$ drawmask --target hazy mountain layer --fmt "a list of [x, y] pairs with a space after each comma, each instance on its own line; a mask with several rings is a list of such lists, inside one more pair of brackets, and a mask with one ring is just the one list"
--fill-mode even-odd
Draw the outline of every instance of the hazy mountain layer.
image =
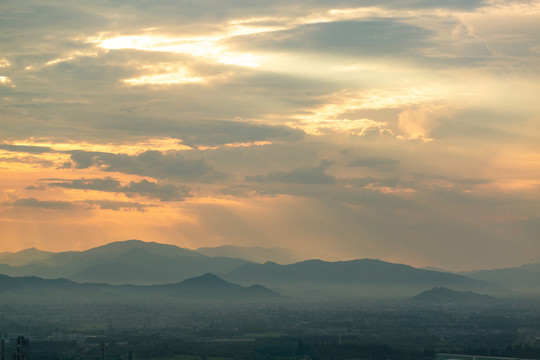
[[282, 264], [290, 264], [299, 261], [299, 258], [290, 251], [286, 249], [280, 248], [247, 247], [242, 246], [224, 245], [226, 246], [214, 247], [204, 247], [194, 250], [205, 255], [215, 257], [217, 256], [235, 258], [241, 258], [252, 262], [263, 263], [270, 261]]
[[223, 276], [228, 280], [240, 283], [252, 283], [256, 278], [258, 283], [287, 291], [298, 292], [314, 290], [320, 291], [327, 296], [351, 296], [368, 297], [391, 296], [411, 296], [427, 288], [435, 286], [450, 286], [463, 290], [472, 290], [496, 293], [503, 291], [501, 287], [494, 284], [469, 278], [465, 276], [435, 271], [418, 269], [407, 265], [391, 263], [369, 259], [335, 262], [329, 262], [318, 260], [311, 260], [288, 265], [280, 265], [270, 262], [263, 264], [248, 263]]
[[15, 276], [37, 276], [50, 279], [59, 278], [64, 278], [76, 281], [93, 282], [104, 282], [112, 284], [134, 284], [143, 285], [172, 283], [209, 272], [224, 273], [247, 263], [245, 260], [220, 257], [209, 257], [191, 250], [169, 245], [154, 243], [149, 243], [137, 240], [129, 240], [130, 241], [117, 242], [80, 252], [67, 252], [57, 253], [40, 261], [35, 261], [23, 266], [0, 265], [0, 273]]
[[12, 266], [21, 266], [25, 265], [34, 261], [42, 261], [54, 255], [56, 253], [39, 250], [35, 248], [30, 248], [14, 253], [10, 252], [6, 252], [0, 253], [0, 264], [6, 264]]
[[52, 300], [62, 299], [68, 301], [118, 299], [125, 301], [145, 301], [149, 300], [160, 301], [188, 300], [207, 301], [233, 300], [238, 301], [263, 300], [270, 300], [278, 298], [279, 294], [263, 286], [255, 285], [244, 287], [224, 280], [211, 273], [185, 280], [181, 283], [146, 286], [79, 283], [64, 279], [44, 279], [36, 277], [10, 277], [0, 274], [0, 293], [3, 299]]
[[520, 267], [489, 270], [483, 270], [466, 273], [466, 275], [472, 278], [487, 281], [494, 282], [515, 291], [525, 293], [540, 293], [540, 264], [528, 264]]
[[[252, 260], [260, 260], [265, 257], [280, 257], [284, 261], [287, 250], [229, 246], [214, 248], [201, 248], [195, 251], [170, 245], [134, 240], [129, 240], [109, 244], [84, 251], [50, 253], [31, 248], [17, 253], [0, 253], [0, 273], [12, 276], [36, 276], [49, 279], [64, 278], [79, 282], [87, 282], [117, 284], [151, 285], [176, 283], [186, 279], [210, 272], [220, 274], [228, 280], [244, 284], [259, 283], [279, 289], [286, 293], [310, 298], [377, 297], [384, 296], [401, 297], [412, 296], [431, 287], [449, 287], [459, 290], [511, 295], [511, 289], [523, 293], [540, 293], [540, 264], [529, 264], [518, 268], [478, 271], [463, 275], [416, 268], [406, 265], [368, 259], [334, 262], [311, 260], [285, 265], [280, 265], [274, 262], [254, 263], [239, 257], [244, 256]], [[208, 256], [202, 253], [210, 255], [228, 255], [233, 257], [218, 257]]]

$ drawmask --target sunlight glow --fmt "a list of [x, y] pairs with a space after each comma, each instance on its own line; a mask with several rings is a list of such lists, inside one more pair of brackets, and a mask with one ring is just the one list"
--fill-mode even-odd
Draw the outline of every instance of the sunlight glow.
[[[311, 114], [295, 116], [300, 122], [299, 127], [310, 134], [315, 135], [322, 135], [334, 133], [346, 133], [352, 135], [362, 136], [370, 134], [389, 135], [394, 136], [394, 132], [389, 127], [389, 123], [363, 118], [351, 118], [351, 113], [361, 110], [397, 109], [410, 107], [434, 100], [435, 91], [428, 89], [415, 89], [411, 88], [399, 91], [379, 90], [377, 89], [365, 92], [357, 93], [344, 92], [338, 93], [325, 104], [315, 109], [310, 109]], [[414, 122], [407, 117], [403, 121], [403, 128], [415, 133], [405, 138], [424, 138], [428, 140], [427, 135], [428, 117], [426, 116], [423, 122]]]
[[5, 84], [3, 85], [10, 84], [11, 82], [11, 81], [8, 77], [4, 76], [0, 76], [0, 84]]
[[124, 78], [123, 82], [130, 85], [144, 85], [148, 84], [155, 85], [178, 84], [199, 83], [204, 82], [204, 78], [190, 76], [185, 69], [178, 69], [176, 72], [170, 73], [151, 75], [145, 75], [137, 78], [125, 79]]
[[[223, 46], [218, 43], [226, 37], [222, 35], [181, 38], [167, 35], [156, 35], [152, 34], [109, 37], [103, 34], [99, 38], [89, 39], [100, 47], [108, 50], [125, 49], [134, 49], [138, 50], [167, 52], [187, 54], [192, 56], [203, 57], [224, 64], [251, 67], [258, 67], [260, 63], [261, 58], [255, 55], [247, 53], [238, 53], [229, 51]], [[250, 33], [247, 29], [243, 28], [238, 32]]]
[[328, 120], [311, 120], [303, 122], [298, 126], [307, 133], [313, 135], [327, 135], [341, 133], [358, 136], [365, 136], [370, 134], [379, 135], [387, 134], [389, 135], [393, 135], [392, 131], [387, 127], [389, 123], [375, 121], [373, 120], [362, 118], [364, 119], [350, 119]]
[[43, 66], [51, 66], [60, 63], [73, 60], [77, 58], [84, 57], [95, 56], [99, 55], [99, 52], [95, 51], [73, 51], [61, 57], [49, 61]]
[[197, 150], [216, 150], [222, 148], [242, 148], [256, 146], [263, 146], [272, 144], [272, 142], [270, 141], [254, 141], [252, 142], [246, 142], [240, 143], [236, 142], [234, 143], [229, 143], [218, 146], [197, 146]]
[[192, 147], [182, 144], [180, 140], [172, 138], [159, 138], [141, 139], [138, 141], [132, 141], [124, 143], [107, 143], [99, 144], [95, 143], [79, 142], [61, 143], [51, 142], [46, 139], [37, 139], [32, 138], [22, 141], [3, 142], [9, 145], [32, 146], [50, 147], [57, 152], [78, 150], [98, 152], [119, 153], [130, 155], [135, 155], [148, 150], [156, 150], [162, 152], [174, 152], [179, 151], [192, 150]]

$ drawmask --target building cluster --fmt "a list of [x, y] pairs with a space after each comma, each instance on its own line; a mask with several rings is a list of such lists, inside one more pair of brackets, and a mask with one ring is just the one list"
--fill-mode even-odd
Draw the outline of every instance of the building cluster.
[[[30, 344], [30, 340], [23, 336], [18, 336], [16, 342], [16, 348], [15, 353], [13, 353], [11, 358], [14, 360], [30, 360], [30, 349], [29, 351]], [[1, 340], [0, 355], [0, 360], [8, 360], [6, 357], [6, 347], [5, 340], [3, 339]]]
[[[18, 336], [16, 342], [16, 346], [15, 351], [12, 355], [11, 359], [16, 360], [30, 360], [30, 339], [24, 336]], [[0, 349], [0, 360], [10, 360], [10, 358], [6, 357], [6, 346], [5, 341], [6, 340], [2, 339]], [[101, 360], [105, 360], [105, 343], [101, 343]], [[128, 356], [128, 360], [133, 360], [133, 355], [130, 349]]]

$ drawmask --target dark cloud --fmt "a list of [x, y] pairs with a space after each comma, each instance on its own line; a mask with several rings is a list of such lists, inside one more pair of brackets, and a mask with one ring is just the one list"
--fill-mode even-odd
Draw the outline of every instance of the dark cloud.
[[400, 164], [400, 161], [395, 159], [384, 157], [371, 156], [367, 157], [360, 157], [353, 160], [347, 166], [354, 167], [368, 167], [372, 168], [383, 167], [389, 167], [394, 166]]
[[[201, 31], [219, 30], [219, 22], [237, 18], [247, 18], [257, 16], [301, 16], [306, 14], [306, 9], [317, 12], [335, 8], [368, 7], [374, 6], [392, 9], [444, 8], [455, 9], [472, 9], [485, 4], [484, 0], [416, 0], [408, 1], [394, 0], [381, 2], [374, 0], [314, 0], [299, 2], [293, 2], [282, 0], [269, 1], [261, 0], [241, 0], [232, 2], [220, 0], [201, 0], [196, 2], [189, 0], [133, 1], [106, 1], [81, 3], [51, 2], [44, 3], [36, 0], [21, 0], [17, 2], [2, 4], [2, 22], [5, 28], [4, 38], [11, 40], [17, 46], [16, 40], [23, 39], [16, 49], [24, 48], [25, 52], [37, 52], [46, 50], [55, 39], [61, 44], [66, 42], [69, 38], [82, 32], [119, 31], [128, 33], [145, 28], [159, 26], [166, 29], [179, 29], [194, 34]], [[33, 46], [23, 47], [29, 43]]]
[[37, 190], [42, 191], [46, 190], [46, 187], [44, 186], [37, 186], [39, 187], [33, 186], [28, 186], [24, 188], [27, 190]]
[[49, 168], [54, 166], [54, 163], [52, 161], [46, 160], [41, 159], [34, 156], [21, 156], [23, 157], [18, 157], [0, 158], [0, 162], [11, 163], [19, 163], [36, 164], [40, 165], [45, 168]]
[[118, 154], [99, 152], [78, 151], [71, 151], [71, 159], [75, 167], [79, 169], [84, 169], [94, 166], [98, 166], [101, 170], [109, 172], [119, 172], [144, 176], [150, 176], [156, 178], [162, 178], [175, 177], [191, 179], [214, 178], [224, 176], [213, 171], [211, 166], [206, 163], [204, 159], [187, 159], [178, 153], [169, 153], [165, 154], [154, 150], [146, 151], [137, 155]]
[[[201, 119], [197, 120], [184, 119], [174, 120], [158, 120], [133, 116], [129, 118], [121, 118], [96, 124], [99, 128], [126, 131], [133, 134], [149, 134], [149, 132], [155, 135], [167, 136], [179, 139], [185, 144], [191, 146], [213, 146], [234, 143], [241, 143], [259, 141], [296, 141], [301, 139], [306, 135], [302, 130], [280, 125], [271, 125], [251, 123], [246, 121], [212, 120]], [[197, 106], [199, 99], [190, 104], [186, 104], [186, 108]], [[221, 108], [220, 104], [213, 103], [218, 106], [213, 110], [208, 108], [208, 111], [214, 111]], [[240, 114], [243, 110], [238, 109], [233, 113]], [[205, 104], [200, 105], [208, 107], [208, 100], [205, 100]], [[240, 106], [239, 99], [232, 101]], [[195, 107], [194, 111], [202, 110]]]
[[394, 55], [399, 53], [401, 57], [418, 49], [433, 45], [429, 39], [432, 34], [429, 30], [416, 26], [385, 18], [375, 20], [331, 22], [302, 25], [290, 30], [277, 31], [252, 35], [240, 36], [228, 42], [240, 48], [252, 48], [280, 50], [320, 52], [330, 55], [335, 54], [352, 56]]
[[151, 207], [151, 205], [136, 203], [138, 202], [124, 202], [120, 201], [100, 200], [86, 200], [82, 202], [92, 206], [96, 206], [102, 209], [112, 210], [117, 211], [123, 209], [135, 210], [143, 212], [146, 208]]
[[326, 173], [326, 169], [333, 164], [332, 162], [323, 160], [319, 167], [308, 167], [300, 168], [287, 172], [275, 172], [263, 175], [247, 176], [246, 175], [245, 180], [251, 182], [258, 182], [262, 183], [269, 182], [275, 182], [299, 184], [333, 184], [337, 181], [335, 177]]
[[344, 183], [358, 186], [362, 187], [372, 185], [370, 186], [383, 187], [399, 188], [413, 186], [414, 182], [406, 181], [396, 177], [388, 178], [376, 178], [368, 176], [369, 177], [356, 178], [348, 179], [344, 180]]
[[71, 202], [59, 201], [43, 201], [33, 198], [22, 198], [16, 200], [12, 202], [4, 203], [6, 205], [17, 207], [29, 207], [46, 209], [61, 210], [73, 209], [78, 207], [77, 205]]
[[82, 179], [74, 179], [70, 180], [60, 179], [42, 179], [42, 181], [47, 181], [47, 186], [52, 187], [59, 187], [73, 189], [101, 191], [108, 192], [123, 193], [129, 196], [133, 196], [137, 195], [147, 197], [160, 199], [162, 201], [180, 201], [190, 196], [188, 189], [183, 186], [177, 186], [170, 184], [162, 185], [144, 179], [138, 182], [132, 181], [127, 185], [123, 186], [119, 181], [113, 178], [108, 177], [106, 178]]
[[46, 185], [53, 187], [60, 187], [72, 189], [89, 190], [101, 191], [110, 192], [121, 192], [122, 187], [120, 182], [113, 178], [108, 177], [106, 178], [82, 179], [64, 180], [66, 179], [42, 179], [42, 181], [49, 181]]
[[410, 172], [415, 178], [420, 180], [425, 179], [432, 179], [445, 181], [451, 183], [455, 185], [479, 185], [492, 183], [493, 181], [492, 179], [482, 178], [473, 178], [463, 177], [459, 178], [436, 174], [416, 172]]
[[160, 185], [156, 183], [144, 179], [139, 182], [132, 181], [125, 187], [123, 187], [123, 191], [127, 194], [137, 194], [149, 197], [156, 197], [163, 201], [183, 200], [185, 198], [189, 196], [189, 192], [186, 187], [179, 187], [171, 184], [165, 185]]
[[461, 141], [472, 141], [476, 145], [478, 141], [495, 141], [498, 143], [506, 143], [520, 141], [524, 140], [522, 134], [519, 134], [519, 128], [509, 126], [515, 119], [515, 114], [502, 111], [494, 111], [490, 109], [471, 108], [458, 111], [451, 116], [445, 117], [439, 120], [437, 125], [432, 131], [430, 135], [436, 139], [446, 140], [451, 139], [458, 139]]
[[4, 205], [16, 207], [27, 207], [54, 210], [67, 210], [98, 207], [101, 209], [108, 209], [117, 211], [123, 209], [131, 209], [139, 211], [145, 211], [145, 209], [153, 205], [142, 204], [135, 202], [128, 202], [104, 200], [88, 200], [71, 202], [65, 201], [44, 201], [33, 198], [22, 198], [9, 202], [3, 202]]
[[53, 151], [50, 147], [35, 146], [17, 145], [0, 144], [0, 149], [13, 152], [20, 152], [38, 154], [47, 153]]

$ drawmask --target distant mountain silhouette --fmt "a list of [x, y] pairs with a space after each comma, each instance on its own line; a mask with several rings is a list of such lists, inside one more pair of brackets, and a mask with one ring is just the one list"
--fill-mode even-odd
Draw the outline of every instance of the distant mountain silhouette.
[[180, 256], [203, 257], [197, 252], [189, 249], [183, 248], [173, 245], [154, 242], [146, 242], [141, 240], [131, 239], [132, 240], [119, 241], [96, 247], [82, 252], [84, 254], [100, 255], [121, 254], [133, 249], [143, 249], [156, 254], [168, 257]]
[[209, 301], [232, 300], [238, 301], [265, 300], [271, 300], [281, 297], [278, 293], [260, 285], [254, 285], [247, 287], [228, 282], [210, 273], [192, 278], [176, 284], [155, 285], [147, 286], [98, 284], [88, 283], [79, 283], [64, 279], [44, 279], [36, 277], [11, 277], [4, 275], [0, 275], [0, 295], [4, 298], [17, 298], [31, 300], [63, 299], [69, 301], [105, 299], [124, 299], [128, 301], [149, 300], [188, 300]]
[[288, 265], [280, 265], [270, 262], [263, 264], [248, 263], [224, 275], [225, 279], [240, 283], [251, 283], [256, 282], [268, 286], [300, 291], [317, 290], [332, 294], [338, 293], [361, 296], [371, 296], [382, 295], [401, 296], [412, 295], [429, 286], [450, 286], [464, 290], [502, 291], [501, 287], [484, 281], [475, 280], [462, 275], [419, 269], [407, 265], [391, 263], [370, 259], [333, 262], [328, 262], [320, 260], [311, 260]]
[[56, 253], [39, 250], [35, 248], [30, 248], [16, 252], [6, 252], [0, 253], [0, 264], [6, 264], [12, 266], [21, 266], [25, 265], [34, 261], [41, 261], [46, 259], [54, 255]]
[[278, 297], [279, 294], [261, 285], [253, 285], [246, 287], [226, 281], [212, 273], [207, 273], [203, 275], [185, 280], [177, 284], [161, 285], [152, 286], [151, 288], [156, 289], [161, 292], [165, 292], [171, 295], [176, 295], [186, 297], [204, 298], [213, 299], [220, 298], [224, 299], [231, 298], [249, 298], [270, 299]]
[[413, 297], [411, 300], [424, 302], [437, 303], [476, 303], [480, 304], [485, 303], [489, 303], [494, 301], [497, 299], [495, 297], [487, 295], [482, 295], [474, 292], [468, 291], [465, 292], [452, 290], [447, 288], [441, 287], [435, 287], [430, 290], [425, 291]]
[[[310, 298], [313, 293], [319, 298], [379, 297], [383, 296], [402, 297], [412, 296], [427, 288], [434, 287], [448, 287], [458, 290], [496, 294], [510, 291], [502, 287], [513, 288], [518, 279], [528, 281], [538, 289], [538, 278], [535, 265], [531, 264], [517, 270], [502, 269], [505, 274], [517, 271], [514, 277], [510, 276], [505, 284], [499, 276], [492, 278], [483, 275], [498, 275], [494, 273], [475, 274], [476, 279], [463, 275], [415, 268], [411, 266], [371, 259], [331, 262], [319, 260], [309, 260], [281, 266], [275, 262], [255, 263], [236, 257], [242, 251], [251, 256], [268, 254], [273, 249], [233, 247], [203, 248], [198, 250], [212, 254], [228, 254], [235, 257], [211, 257], [196, 251], [175, 246], [137, 240], [128, 240], [108, 244], [84, 251], [72, 251], [51, 254], [30, 248], [17, 255], [21, 261], [33, 260], [20, 266], [9, 263], [0, 264], [0, 274], [19, 277], [34, 276], [49, 279], [63, 278], [78, 282], [143, 285], [176, 284], [184, 280], [208, 273], [218, 274], [226, 280], [243, 285], [258, 284], [271, 287], [293, 296], [297, 295]], [[497, 281], [498, 285], [488, 281]]]
[[212, 247], [202, 247], [194, 250], [205, 255], [214, 257], [218, 256], [222, 257], [239, 258], [258, 263], [264, 263], [270, 261], [282, 264], [289, 264], [297, 262], [299, 258], [295, 256], [292, 252], [286, 249], [280, 248], [247, 247], [242, 246], [224, 245], [226, 246]]
[[173, 245], [145, 242], [138, 240], [127, 240], [129, 241], [116, 242], [81, 252], [74, 251], [57, 253], [40, 261], [35, 261], [22, 266], [13, 266], [0, 264], [0, 273], [12, 276], [37, 276], [50, 279], [63, 278], [81, 282], [104, 282], [112, 284], [133, 284], [144, 285], [173, 283], [208, 272], [221, 273], [228, 272], [237, 267], [246, 264], [246, 260], [221, 257], [210, 257], [191, 250], [178, 247]]
[[527, 264], [520, 267], [489, 270], [483, 270], [466, 273], [466, 275], [472, 278], [492, 282], [518, 292], [529, 294], [540, 294], [540, 263], [536, 264]]
[[103, 288], [109, 286], [101, 284], [79, 284], [75, 282], [64, 279], [44, 279], [37, 277], [11, 277], [4, 275], [0, 275], [0, 296], [4, 299], [13, 299], [31, 301], [41, 301], [51, 299], [62, 299], [67, 297], [73, 301], [85, 301], [91, 299], [100, 299], [104, 296]]

